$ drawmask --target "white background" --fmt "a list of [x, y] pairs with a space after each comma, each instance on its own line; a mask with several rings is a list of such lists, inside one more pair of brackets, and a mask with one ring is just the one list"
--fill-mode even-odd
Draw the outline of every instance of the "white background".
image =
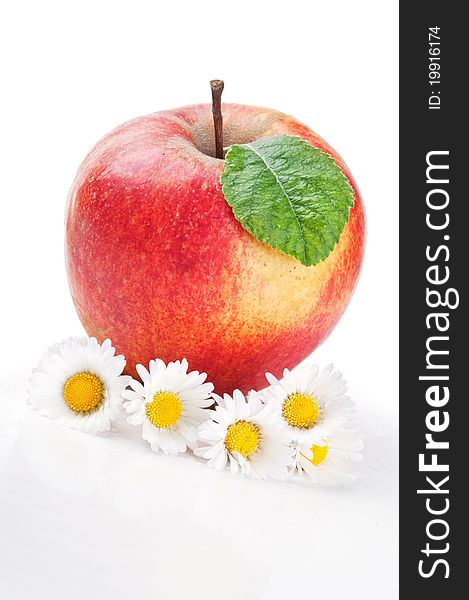
[[[0, 15], [1, 91], [0, 100], [1, 215], [0, 376], [0, 598], [7, 600], [146, 598], [237, 598], [273, 600], [287, 596], [307, 599], [326, 592], [329, 598], [397, 598], [397, 485], [396, 481], [398, 264], [397, 145], [397, 2], [351, 1], [261, 1], [119, 2], [30, 0], [3, 4]], [[225, 79], [224, 101], [268, 106], [296, 116], [326, 138], [344, 157], [358, 182], [366, 205], [368, 225], [367, 253], [360, 283], [346, 314], [328, 340], [313, 355], [315, 363], [333, 362], [345, 375], [358, 406], [358, 420], [367, 448], [359, 482], [346, 490], [325, 490], [288, 484], [256, 483], [213, 473], [192, 459], [155, 457], [138, 439], [94, 438], [62, 430], [23, 409], [27, 375], [45, 348], [67, 336], [83, 333], [68, 293], [63, 256], [63, 220], [66, 195], [79, 164], [90, 147], [112, 127], [136, 115], [208, 100], [210, 78]]]

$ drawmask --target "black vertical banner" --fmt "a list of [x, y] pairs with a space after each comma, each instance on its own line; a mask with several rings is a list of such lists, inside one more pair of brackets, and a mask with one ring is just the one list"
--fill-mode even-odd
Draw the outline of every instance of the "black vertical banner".
[[469, 276], [469, 191], [463, 181], [469, 178], [467, 74], [467, 34], [462, 5], [454, 2], [437, 2], [432, 0], [421, 5], [401, 4], [400, 21], [400, 402], [400, 594], [402, 598], [449, 599], [464, 597], [466, 567], [463, 528], [466, 528], [468, 500], [461, 482], [467, 481], [469, 446], [467, 407], [469, 401], [466, 380], [469, 370], [467, 295], [467, 280]]

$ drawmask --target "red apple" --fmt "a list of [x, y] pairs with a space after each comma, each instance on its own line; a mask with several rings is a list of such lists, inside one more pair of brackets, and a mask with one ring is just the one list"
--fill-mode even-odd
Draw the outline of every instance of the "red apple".
[[187, 357], [191, 368], [207, 372], [218, 393], [265, 387], [265, 370], [280, 376], [284, 367], [293, 368], [324, 340], [343, 313], [356, 283], [362, 261], [365, 225], [363, 205], [356, 185], [342, 158], [317, 134], [290, 116], [265, 108], [224, 103], [224, 146], [282, 134], [296, 135], [332, 155], [352, 183], [356, 201], [337, 245], [327, 259], [310, 268], [254, 239], [235, 218], [221, 191], [220, 176], [225, 162], [215, 157], [211, 105], [201, 104], [153, 114], [128, 121], [104, 137], [90, 152], [79, 169], [70, 193], [66, 216], [66, 246], [67, 270], [72, 296], [79, 316], [88, 334], [102, 340], [109, 336], [119, 352], [127, 357], [128, 373], [135, 374], [135, 365], [159, 357], [166, 361]]

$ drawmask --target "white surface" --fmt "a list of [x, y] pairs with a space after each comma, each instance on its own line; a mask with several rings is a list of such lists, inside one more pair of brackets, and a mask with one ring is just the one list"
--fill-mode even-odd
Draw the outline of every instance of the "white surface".
[[[0, 8], [0, 49], [2, 56], [1, 132], [2, 204], [0, 328], [2, 332], [0, 414], [0, 599], [15, 600], [152, 597], [164, 598], [273, 600], [287, 596], [309, 598], [320, 591], [332, 598], [397, 598], [397, 279], [397, 2], [239, 2], [232, 4], [214, 2], [44, 2], [15, 2]], [[359, 482], [347, 490], [326, 490], [295, 485], [252, 482], [211, 472], [195, 459], [155, 457], [144, 444], [131, 437], [94, 438], [67, 431], [23, 410], [27, 374], [49, 343], [83, 332], [69, 297], [63, 262], [63, 214], [66, 195], [79, 163], [94, 142], [112, 127], [137, 115], [209, 99], [208, 80], [216, 76], [226, 79], [225, 101], [271, 106], [295, 116], [314, 128], [342, 154], [358, 181], [368, 212], [368, 245], [362, 276], [352, 302], [338, 327], [312, 358], [319, 363], [334, 362], [348, 380], [367, 448]]]

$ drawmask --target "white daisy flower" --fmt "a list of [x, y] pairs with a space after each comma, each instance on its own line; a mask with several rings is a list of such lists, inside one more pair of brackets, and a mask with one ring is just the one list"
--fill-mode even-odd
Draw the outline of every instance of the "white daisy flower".
[[231, 471], [235, 473], [239, 471], [243, 474], [254, 478], [267, 479], [283, 479], [287, 476], [291, 450], [278, 435], [277, 418], [276, 411], [270, 406], [262, 403], [256, 392], [251, 392], [247, 400], [241, 391], [235, 390], [232, 396], [224, 394], [223, 398], [213, 393], [213, 397], [218, 401], [210, 419], [203, 423], [199, 431], [199, 438], [209, 444], [194, 450], [195, 454], [208, 460], [208, 466], [220, 471], [229, 464]]
[[266, 373], [266, 379], [271, 385], [260, 393], [261, 399], [268, 404], [273, 404], [280, 413], [280, 421], [284, 437], [289, 442], [314, 442], [321, 444], [323, 439], [350, 420], [353, 414], [353, 404], [346, 394], [346, 384], [341, 374], [332, 370], [334, 366], [330, 365], [320, 372], [318, 366], [302, 366], [292, 372], [285, 368], [283, 379], [279, 380], [270, 373]]
[[325, 485], [338, 484], [356, 478], [353, 472], [354, 464], [362, 459], [361, 451], [363, 447], [362, 439], [354, 432], [346, 429], [341, 429], [336, 431], [318, 445], [313, 442], [305, 442], [292, 445], [292, 462], [290, 466], [290, 471], [306, 476], [317, 483]]
[[90, 433], [106, 431], [111, 428], [111, 420], [117, 415], [122, 404], [122, 392], [130, 381], [130, 377], [122, 375], [126, 362], [122, 355], [115, 356], [115, 349], [108, 338], [101, 346], [95, 338], [71, 338], [53, 346], [48, 350], [30, 378], [29, 404], [40, 413], [70, 427]]
[[143, 438], [150, 443], [152, 450], [156, 452], [161, 451], [166, 454], [175, 454], [185, 452], [187, 448], [194, 448], [198, 438], [197, 430], [199, 426], [207, 417], [207, 408], [214, 404], [210, 394], [214, 388], [213, 383], [205, 382], [207, 374], [196, 371], [188, 372], [188, 363], [186, 359], [165, 364], [161, 359], [150, 360], [148, 371], [143, 365], [135, 366], [143, 384], [133, 379], [129, 384], [132, 389], [124, 392], [124, 407], [131, 415], [127, 421], [134, 425], [143, 425], [142, 434]]

